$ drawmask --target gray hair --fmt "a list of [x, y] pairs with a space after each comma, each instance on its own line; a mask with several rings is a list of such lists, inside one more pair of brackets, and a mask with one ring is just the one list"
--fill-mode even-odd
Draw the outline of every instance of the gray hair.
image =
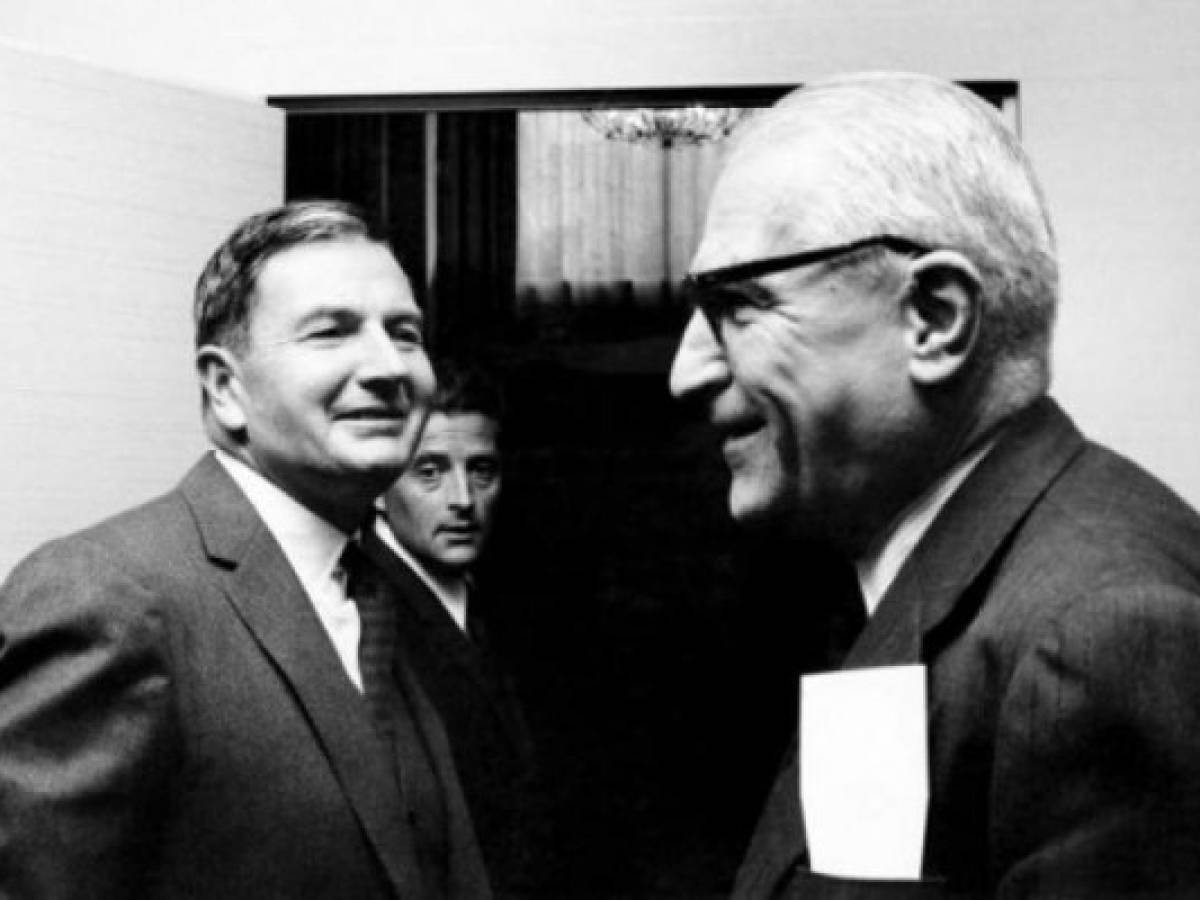
[[896, 234], [932, 248], [958, 250], [971, 260], [982, 276], [983, 317], [978, 358], [1003, 384], [1002, 396], [1015, 403], [1044, 392], [1049, 381], [1049, 347], [1058, 295], [1058, 273], [1054, 238], [1041, 188], [1019, 140], [994, 108], [965, 88], [929, 76], [869, 72], [824, 79], [801, 87], [752, 122], [734, 150], [735, 157], [757, 148], [786, 147], [815, 140], [837, 160], [826, 195], [832, 199], [816, 211], [788, 209], [786, 198], [777, 212], [788, 232], [802, 215], [806, 239], [836, 243], [875, 234]]

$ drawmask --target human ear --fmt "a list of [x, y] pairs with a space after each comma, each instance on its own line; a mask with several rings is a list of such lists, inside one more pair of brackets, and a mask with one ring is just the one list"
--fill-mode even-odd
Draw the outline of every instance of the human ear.
[[247, 422], [242, 400], [241, 384], [237, 357], [228, 348], [210, 344], [200, 347], [196, 354], [196, 368], [209, 411], [224, 431], [231, 434], [244, 431]]
[[945, 382], [955, 376], [966, 364], [977, 342], [981, 315], [981, 279], [977, 269], [964, 254], [949, 250], [937, 250], [916, 258], [910, 264], [910, 290], [904, 304], [910, 375], [916, 383], [929, 386]]

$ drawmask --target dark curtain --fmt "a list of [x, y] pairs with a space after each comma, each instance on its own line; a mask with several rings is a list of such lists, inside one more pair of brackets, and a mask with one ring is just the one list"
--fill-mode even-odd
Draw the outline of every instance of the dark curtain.
[[511, 322], [515, 282], [517, 197], [516, 192], [516, 112], [509, 110], [440, 113], [437, 119], [437, 258], [433, 281], [432, 332], [437, 349], [469, 354], [483, 353], [499, 338]]
[[[577, 317], [559, 335], [524, 331], [514, 312], [517, 204], [516, 113], [502, 111], [437, 114], [436, 263], [427, 309], [433, 355], [480, 357], [501, 375], [506, 387], [504, 499], [495, 537], [478, 576], [495, 602], [490, 632], [510, 662], [539, 744], [546, 782], [552, 791], [558, 851], [550, 896], [573, 900], [713, 898], [725, 895], [795, 720], [796, 672], [805, 667], [803, 610], [822, 593], [821, 580], [793, 549], [742, 536], [727, 519], [727, 475], [715, 437], [668, 395], [666, 375], [679, 326], [615, 333], [606, 323], [625, 321], [621, 310], [606, 306], [594, 329]], [[391, 238], [420, 297], [427, 269], [424, 113], [289, 115], [287, 197], [335, 196], [360, 204]]]
[[409, 277], [418, 302], [425, 302], [426, 239], [425, 232], [425, 149], [423, 113], [354, 114], [292, 114], [287, 117], [285, 194], [288, 200], [323, 197], [348, 201], [360, 206], [369, 221], [388, 239]]

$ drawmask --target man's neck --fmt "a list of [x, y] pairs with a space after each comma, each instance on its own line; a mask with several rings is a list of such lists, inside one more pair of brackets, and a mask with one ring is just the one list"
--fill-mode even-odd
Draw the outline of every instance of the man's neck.
[[930, 412], [930, 417], [918, 431], [925, 436], [924, 440], [908, 440], [904, 458], [908, 461], [894, 464], [891, 470], [900, 474], [900, 478], [888, 487], [878, 486], [872, 493], [871, 502], [873, 517], [863, 515], [856, 530], [848, 530], [837, 543], [850, 559], [857, 560], [875, 553], [894, 534], [898, 524], [919, 504], [969, 461], [982, 457], [981, 449], [992, 445], [1006, 420], [971, 410], [969, 401], [959, 397], [949, 406]]
[[354, 534], [373, 511], [374, 498], [391, 482], [386, 480], [376, 484], [377, 478], [369, 483], [356, 482], [350, 479], [340, 479], [334, 484], [324, 475], [314, 473], [307, 479], [283, 478], [269, 468], [261, 465], [252, 452], [243, 445], [220, 443], [219, 449], [253, 471], [319, 517], [347, 534]]
[[438, 571], [419, 558], [398, 540], [385, 517], [380, 517], [376, 524], [377, 535], [388, 546], [423, 580], [461, 630], [466, 631], [466, 609], [469, 598], [469, 574], [466, 570]]
[[429, 578], [441, 589], [448, 593], [455, 594], [461, 593], [465, 595], [469, 582], [469, 573], [461, 569], [449, 569], [438, 565], [432, 561], [417, 557], [415, 559]]
[[886, 529], [854, 559], [855, 566], [868, 615], [872, 614], [902, 566], [950, 498], [994, 445], [994, 439], [989, 439], [958, 460], [890, 521]]

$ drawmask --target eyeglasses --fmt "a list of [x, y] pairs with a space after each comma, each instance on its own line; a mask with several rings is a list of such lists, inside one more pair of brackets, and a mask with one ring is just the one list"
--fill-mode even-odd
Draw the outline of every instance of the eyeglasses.
[[883, 234], [859, 239], [852, 242], [740, 263], [687, 275], [684, 280], [685, 288], [703, 290], [716, 286], [760, 277], [821, 262], [871, 246], [882, 246], [897, 252], [920, 255], [931, 252], [930, 248], [906, 238]]
[[719, 302], [709, 293], [713, 288], [826, 261], [867, 247], [880, 246], [900, 253], [922, 255], [931, 252], [931, 248], [906, 238], [885, 234], [871, 236], [846, 243], [745, 262], [689, 274], [683, 280], [683, 289], [713, 326], [716, 335], [720, 309], [729, 304]]

